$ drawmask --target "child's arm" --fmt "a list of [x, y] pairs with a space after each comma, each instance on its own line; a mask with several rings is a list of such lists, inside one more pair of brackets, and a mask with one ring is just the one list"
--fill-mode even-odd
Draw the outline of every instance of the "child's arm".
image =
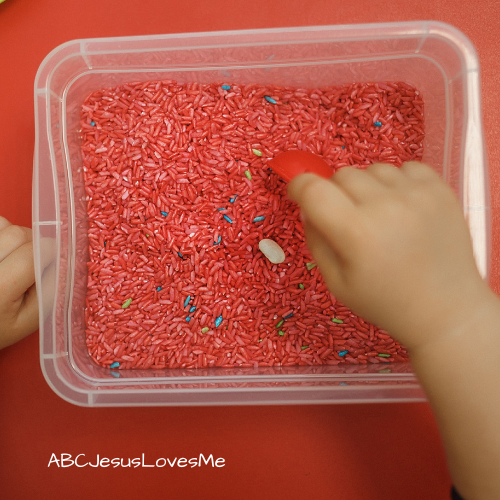
[[412, 161], [399, 169], [383, 164], [374, 165], [363, 171], [352, 168], [343, 168], [328, 181], [311, 174], [300, 175], [290, 183], [288, 194], [301, 206], [308, 245], [330, 290], [355, 312], [387, 330], [408, 348], [413, 365], [433, 407], [444, 442], [453, 480], [458, 490], [467, 500], [500, 499], [500, 301], [481, 278], [474, 261], [470, 236], [460, 207], [450, 188], [427, 166]]
[[0, 216], [0, 349], [16, 342], [34, 331], [38, 328], [38, 306], [35, 287], [34, 265], [31, 229], [12, 225], [4, 218]]

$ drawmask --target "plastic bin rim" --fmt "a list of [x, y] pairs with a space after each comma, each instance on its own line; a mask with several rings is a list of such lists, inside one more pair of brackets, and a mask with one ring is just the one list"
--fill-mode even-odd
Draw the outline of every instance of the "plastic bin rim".
[[[459, 49], [466, 62], [467, 71], [478, 70], [478, 58], [476, 50], [469, 38], [461, 31], [453, 25], [444, 22], [431, 20], [421, 20], [419, 21], [328, 25], [312, 25], [289, 27], [216, 31], [190, 32], [148, 35], [140, 35], [113, 37], [102, 37], [70, 40], [56, 47], [48, 53], [39, 66], [35, 78], [35, 91], [46, 87], [39, 84], [41, 76], [46, 67], [56, 59], [57, 54], [72, 45], [80, 47], [85, 43], [108, 43], [155, 40], [167, 40], [209, 37], [234, 37], [246, 35], [300, 33], [328, 31], [342, 33], [346, 36], [362, 29], [363, 34], [357, 33], [351, 39], [383, 38], [379, 31], [385, 29], [389, 31], [384, 38], [403, 38], [418, 34], [425, 37], [430, 36], [440, 36]], [[415, 33], [407, 33], [410, 27]], [[79, 54], [79, 50], [73, 54]]]
[[[43, 74], [50, 78], [62, 59], [84, 53], [84, 44], [99, 43], [110, 44], [98, 52], [113, 52], [112, 47], [113, 43], [141, 41], [157, 41], [207, 38], [226, 37], [229, 45], [232, 38], [247, 36], [255, 37], [261, 35], [328, 32], [333, 42], [341, 37], [344, 41], [370, 39], [401, 39], [421, 36], [423, 40], [431, 36], [439, 38], [451, 45], [460, 53], [465, 64], [464, 72], [478, 71], [478, 59], [476, 51], [472, 43], [465, 34], [450, 24], [432, 21], [418, 21], [337, 25], [304, 26], [275, 28], [239, 30], [218, 31], [132, 36], [90, 38], [70, 40], [54, 48], [43, 60], [38, 69], [35, 79], [35, 92], [45, 90], [45, 85], [40, 86], [40, 80]], [[69, 402], [83, 406], [88, 405], [76, 402], [68, 395], [63, 395], [61, 390], [55, 387], [42, 362], [42, 371], [46, 380], [54, 391], [63, 399]], [[71, 386], [66, 379], [58, 379], [63, 383], [64, 387], [71, 390]], [[304, 43], [314, 42], [314, 37], [309, 39], [303, 38]], [[73, 46], [73, 53], [70, 49], [61, 57], [60, 53]], [[189, 46], [180, 46], [178, 50], [187, 50]], [[269, 40], [269, 44], [277, 41]], [[294, 43], [293, 38], [289, 43]], [[387, 32], [383, 33], [384, 28]]]

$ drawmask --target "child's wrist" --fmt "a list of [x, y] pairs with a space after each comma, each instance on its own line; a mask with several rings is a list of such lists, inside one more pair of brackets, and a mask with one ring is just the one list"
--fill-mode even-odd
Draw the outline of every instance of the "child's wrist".
[[473, 346], [485, 342], [490, 342], [494, 345], [500, 345], [500, 299], [489, 289], [485, 282], [483, 286], [473, 292], [471, 296], [456, 304], [456, 310], [450, 311], [440, 320], [430, 324], [422, 342], [417, 341], [412, 345], [408, 346], [411, 359], [428, 355], [431, 352], [439, 352], [443, 353], [456, 352], [456, 349], [469, 349], [468, 354], [473, 355], [476, 351]]

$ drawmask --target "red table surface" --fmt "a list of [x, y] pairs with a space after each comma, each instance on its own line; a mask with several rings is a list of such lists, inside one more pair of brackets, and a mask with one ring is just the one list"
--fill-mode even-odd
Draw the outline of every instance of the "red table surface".
[[[219, 499], [273, 498], [282, 499], [447, 499], [450, 480], [436, 425], [428, 404], [385, 404], [309, 406], [83, 409], [61, 400], [49, 387], [41, 374], [37, 333], [0, 352], [0, 498], [5, 500], [118, 498]], [[480, 55], [484, 122], [489, 159], [492, 193], [493, 251], [491, 281], [496, 290], [500, 290], [499, 245], [499, 197], [500, 127], [498, 123], [500, 63], [497, 46], [500, 35], [500, 3], [486, 0], [421, 0], [417, 2], [348, 0], [242, 0], [87, 0], [83, 2], [63, 0], [7, 0], [0, 9], [0, 214], [19, 225], [31, 226], [31, 187], [34, 138], [33, 85], [36, 70], [47, 53], [65, 41], [80, 38], [309, 25], [361, 23], [432, 19], [454, 24], [472, 40]], [[203, 453], [225, 458], [224, 468], [67, 468], [47, 467], [52, 453], [84, 454], [94, 462], [96, 457], [140, 457], [143, 452], [150, 463], [160, 457], [193, 457]]]

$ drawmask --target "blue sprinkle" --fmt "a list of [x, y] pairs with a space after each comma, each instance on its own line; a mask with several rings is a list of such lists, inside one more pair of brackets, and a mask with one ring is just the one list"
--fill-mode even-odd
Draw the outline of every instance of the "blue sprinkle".
[[229, 90], [232, 88], [228, 85], [222, 85], [221, 89], [222, 88], [224, 90]]
[[120, 364], [119, 362], [115, 362], [111, 364], [110, 367], [111, 368], [117, 368], [121, 365]]
[[339, 352], [338, 351], [338, 355], [342, 357], [346, 355], [348, 352], [348, 350], [344, 350]]
[[187, 323], [188, 322], [192, 319], [188, 316], [186, 318]]
[[348, 384], [344, 382], [340, 382], [339, 385], [342, 386], [347, 386]]
[[293, 316], [293, 312], [288, 315], [283, 318], [286, 319], [287, 319]]
[[254, 224], [255, 222], [259, 222], [265, 220], [265, 216], [259, 216], [253, 219]]
[[277, 101], [276, 101], [272, 98], [266, 95], [264, 97], [266, 101], [267, 101], [273, 104], [277, 104]]
[[161, 215], [164, 215], [162, 216], [167, 217], [168, 215], [168, 213], [163, 211], [161, 211]]
[[223, 215], [223, 217], [227, 222], [232, 223], [233, 223], [233, 222], [230, 217], [226, 216], [228, 215]]
[[381, 127], [382, 125], [383, 124], [379, 121], [378, 121], [373, 124], [377, 127]]
[[220, 316], [215, 320], [215, 327], [219, 327], [223, 320], [223, 318], [224, 317]]
[[91, 126], [95, 126], [97, 124], [93, 121], [91, 121], [90, 124]]
[[187, 307], [187, 306], [189, 303], [191, 299], [191, 297], [189, 294], [185, 300], [184, 304], [184, 308]]
[[217, 211], [220, 211], [225, 210], [225, 207], [220, 207], [222, 208], [218, 208]]
[[218, 240], [216, 243], [214, 240], [213, 244], [214, 246], [217, 245], [221, 242], [221, 235], [219, 235]]
[[345, 146], [342, 146], [343, 151], [345, 148]]
[[116, 378], [119, 378], [120, 377], [120, 373], [119, 372], [115, 372], [111, 371], [111, 375]]
[[223, 74], [221, 75], [228, 77], [230, 77], [231, 76], [229, 72], [224, 70], [220, 72]]
[[230, 203], [234, 203], [237, 197], [237, 195], [236, 195], [232, 198], [229, 199]]
[[158, 292], [162, 290], [162, 287], [160, 286], [158, 286], [156, 290], [158, 291]]
[[104, 246], [106, 246], [107, 242], [108, 241], [104, 241]]
[[189, 310], [189, 313], [193, 313], [196, 309], [196, 306], [192, 306]]
[[178, 252], [178, 256], [182, 259], [184, 259], [183, 254], [182, 256], [181, 252]]

